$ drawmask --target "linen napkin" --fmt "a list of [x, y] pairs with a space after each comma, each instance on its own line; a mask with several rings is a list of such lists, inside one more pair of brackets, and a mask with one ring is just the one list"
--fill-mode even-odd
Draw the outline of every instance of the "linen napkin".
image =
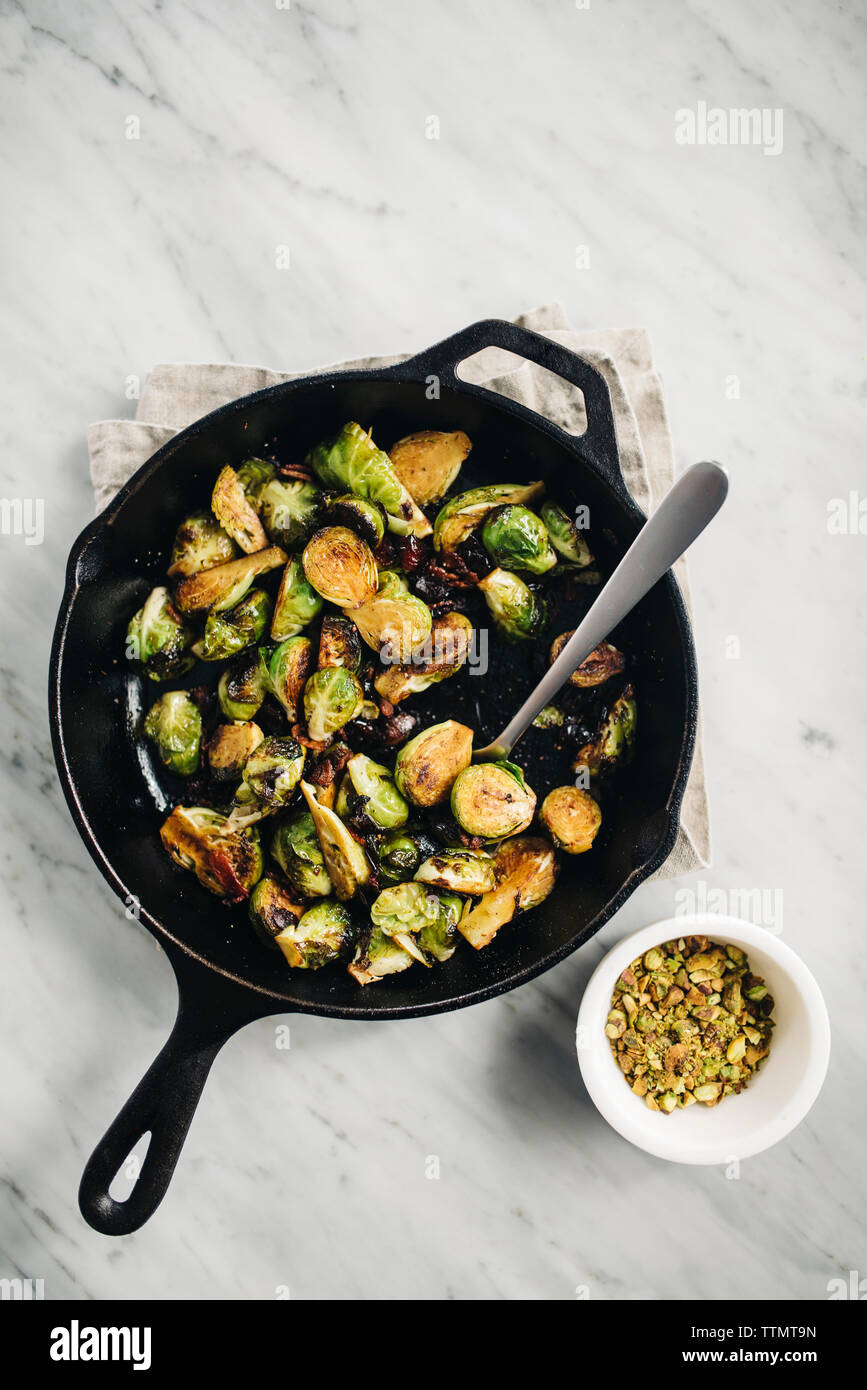
[[[107, 420], [90, 425], [88, 432], [91, 475], [97, 510], [102, 510], [125, 482], [160, 447], [195, 420], [230, 401], [272, 385], [327, 370], [387, 366], [406, 358], [402, 356], [365, 358], [291, 373], [235, 364], [158, 364], [148, 375], [141, 391], [134, 420]], [[660, 378], [654, 368], [649, 334], [643, 329], [572, 330], [560, 305], [555, 303], [521, 314], [516, 323], [547, 336], [590, 361], [603, 374], [610, 391], [622, 469], [628, 489], [642, 509], [648, 513], [674, 482], [673, 450]], [[574, 433], [582, 432], [586, 424], [580, 393], [552, 374], [497, 348], [488, 348], [464, 365], [466, 378], [518, 401]], [[710, 865], [709, 813], [700, 730], [683, 803], [675, 848], [654, 878], [672, 878]], [[682, 558], [675, 567], [687, 608], [691, 610], [686, 564]]]

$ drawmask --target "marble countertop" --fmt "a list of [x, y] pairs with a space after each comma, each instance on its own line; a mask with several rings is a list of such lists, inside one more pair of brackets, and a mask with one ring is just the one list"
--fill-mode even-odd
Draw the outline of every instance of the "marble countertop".
[[[503, 0], [494, 7], [447, 0], [239, 0], [232, 4], [150, 0], [131, 6], [32, 0], [2, 8], [4, 185], [7, 192], [2, 491], [8, 499], [44, 498], [44, 538], [3, 534], [2, 726], [2, 1142], [0, 1146], [0, 1275], [44, 1279], [45, 1297], [421, 1299], [826, 1298], [828, 1281], [865, 1266], [864, 935], [862, 626], [856, 624], [866, 550], [850, 495], [863, 485], [864, 27], [854, 8], [791, 0], [641, 4], [636, 0]], [[166, 1037], [176, 1001], [169, 963], [103, 884], [75, 832], [53, 771], [45, 706], [48, 649], [70, 543], [92, 514], [84, 431], [90, 420], [133, 414], [135, 384], [155, 361], [232, 359], [294, 370], [355, 355], [415, 350], [481, 316], [505, 316], [559, 298], [576, 327], [646, 325], [663, 373], [679, 466], [711, 455], [731, 469], [731, 501], [691, 561], [715, 850], [714, 868], [690, 881], [646, 884], [592, 944], [533, 984], [474, 1009], [399, 1026], [294, 1018], [290, 1051], [276, 1047], [277, 1018], [248, 1027], [227, 1045], [213, 1071], [167, 1200], [147, 1228], [113, 1243], [86, 1228], [75, 1195], [85, 1158]], [[582, 985], [607, 945], [631, 928], [671, 913], [682, 891], [766, 892], [784, 915], [775, 924], [816, 973], [832, 1012], [833, 1048], [829, 1079], [811, 1115], [789, 1139], [739, 1171], [671, 1167], [628, 1146], [597, 1116], [578, 1079], [572, 1034]], [[708, 110], [764, 109], [760, 143], [710, 144]]]

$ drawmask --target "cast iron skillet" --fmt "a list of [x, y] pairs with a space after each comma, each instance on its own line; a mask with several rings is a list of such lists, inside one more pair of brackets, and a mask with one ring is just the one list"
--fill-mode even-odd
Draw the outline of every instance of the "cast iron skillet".
[[[267, 1015], [296, 1011], [350, 1019], [404, 1018], [457, 1009], [513, 989], [562, 960], [595, 933], [671, 852], [695, 739], [697, 691], [694, 651], [682, 598], [671, 573], [649, 593], [624, 626], [622, 645], [638, 667], [640, 739], [634, 764], [617, 778], [616, 803], [593, 853], [564, 864], [556, 892], [529, 916], [504, 929], [482, 953], [462, 948], [448, 964], [427, 971], [416, 969], [361, 989], [343, 970], [293, 971], [256, 941], [241, 909], [229, 910], [169, 861], [156, 833], [168, 802], [132, 736], [147, 695], [123, 658], [126, 623], [155, 582], [163, 582], [166, 557], [179, 517], [202, 505], [222, 464], [262, 452], [296, 458], [348, 419], [360, 420], [385, 444], [418, 429], [464, 429], [473, 441], [471, 482], [544, 479], [560, 502], [590, 505], [591, 537], [614, 559], [623, 553], [644, 520], [621, 478], [608, 386], [594, 368], [559, 345], [507, 322], [481, 321], [396, 367], [327, 373], [266, 389], [216, 410], [174, 437], [144, 465], [73, 546], [53, 644], [50, 677], [50, 713], [56, 765], [75, 823], [102, 875], [165, 949], [177, 977], [180, 1005], [171, 1037], [86, 1164], [78, 1200], [89, 1224], [105, 1234], [128, 1234], [149, 1219], [166, 1191], [211, 1064], [223, 1043], [242, 1025]], [[499, 345], [554, 372], [582, 390], [588, 419], [587, 432], [576, 438], [521, 405], [457, 378], [459, 362], [488, 345]], [[152, 1137], [137, 1182], [125, 1202], [113, 1200], [107, 1189], [127, 1156], [148, 1131]], [[503, 708], [485, 694], [479, 702], [481, 744], [499, 732]], [[443, 719], [450, 716], [448, 682], [439, 690]]]

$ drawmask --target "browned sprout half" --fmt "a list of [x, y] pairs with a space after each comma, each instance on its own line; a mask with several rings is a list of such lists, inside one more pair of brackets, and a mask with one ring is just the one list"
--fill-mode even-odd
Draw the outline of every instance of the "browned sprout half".
[[[576, 669], [569, 678], [569, 683], [579, 688], [591, 688], [602, 684], [612, 676], [621, 673], [625, 666], [625, 660], [621, 652], [608, 642], [602, 641]], [[574, 634], [575, 628], [561, 634], [555, 638], [550, 650], [550, 660], [552, 665], [567, 642]]]
[[200, 511], [187, 516], [177, 529], [167, 575], [172, 578], [183, 578], [232, 560], [237, 554], [235, 543], [210, 512]]
[[507, 504], [531, 505], [544, 494], [544, 483], [535, 482], [528, 485], [510, 484], [489, 485], [472, 489], [456, 496], [447, 501], [436, 518], [433, 531], [434, 546], [436, 550], [452, 550], [468, 538], [483, 521], [494, 507]]
[[349, 618], [327, 615], [322, 620], [318, 653], [318, 669], [333, 667], [344, 667], [354, 673], [358, 672], [361, 656], [361, 644], [359, 632], [353, 621]]
[[208, 741], [207, 752], [211, 773], [217, 780], [228, 781], [240, 778], [247, 760], [252, 752], [263, 741], [263, 732], [256, 723], [249, 721], [218, 725]]
[[400, 792], [416, 806], [429, 807], [446, 801], [456, 777], [469, 765], [472, 754], [473, 730], [457, 721], [450, 720], [429, 727], [407, 742], [398, 754], [395, 767], [395, 782]]
[[405, 576], [394, 570], [383, 569], [379, 574], [376, 594], [359, 607], [351, 611], [351, 617], [365, 643], [387, 660], [408, 663], [417, 649], [426, 642], [432, 629], [432, 613], [422, 600], [410, 592]]
[[521, 768], [505, 759], [499, 762], [474, 764], [459, 774], [451, 789], [451, 811], [458, 823], [468, 834], [490, 840], [497, 840], [520, 833], [530, 825], [536, 808], [536, 795], [526, 783]]
[[301, 781], [301, 790], [311, 814], [328, 874], [337, 898], [344, 901], [354, 896], [359, 886], [366, 884], [370, 877], [370, 870], [363, 848], [352, 836], [347, 828], [336, 814], [317, 800], [314, 787], [307, 782]]
[[463, 432], [420, 431], [398, 440], [388, 452], [397, 476], [418, 504], [423, 506], [440, 500], [456, 480], [462, 464], [472, 447], [469, 437]]
[[470, 620], [461, 613], [451, 612], [434, 619], [430, 635], [414, 655], [415, 659], [411, 663], [390, 665], [377, 676], [374, 682], [377, 693], [394, 704], [454, 675], [466, 662], [473, 630]]
[[540, 819], [551, 837], [555, 847], [571, 854], [581, 854], [590, 849], [601, 825], [602, 813], [597, 801], [588, 792], [571, 785], [565, 785], [552, 790], [543, 801], [540, 813]]
[[272, 546], [251, 555], [210, 568], [183, 579], [178, 585], [175, 596], [177, 607], [185, 614], [200, 612], [216, 608], [220, 610], [231, 607], [245, 595], [256, 577], [286, 563], [286, 554], [280, 547]]
[[324, 527], [315, 533], [305, 547], [302, 558], [306, 579], [323, 598], [339, 607], [350, 610], [357, 609], [377, 592], [377, 566], [372, 552], [366, 542], [345, 526]]
[[236, 901], [248, 897], [251, 890], [263, 873], [263, 855], [257, 831], [253, 828], [231, 830], [226, 817], [208, 807], [175, 807], [163, 824], [160, 833], [164, 847], [179, 865], [194, 872], [201, 883], [216, 895]]
[[247, 554], [261, 550], [268, 545], [268, 537], [256, 511], [246, 495], [243, 484], [234, 468], [227, 464], [220, 472], [212, 494], [212, 510], [224, 529]]
[[538, 837], [521, 836], [504, 841], [498, 848], [495, 861], [496, 885], [492, 891], [485, 894], [475, 906], [465, 910], [458, 924], [459, 931], [475, 949], [482, 949], [491, 941], [501, 927], [515, 916], [538, 905], [549, 895], [555, 884], [558, 868], [555, 852], [548, 841]]
[[619, 765], [627, 765], [634, 753], [637, 725], [637, 706], [633, 687], [628, 684], [616, 701], [611, 705], [593, 739], [580, 749], [572, 767], [577, 773], [588, 772], [591, 777], [603, 776]]

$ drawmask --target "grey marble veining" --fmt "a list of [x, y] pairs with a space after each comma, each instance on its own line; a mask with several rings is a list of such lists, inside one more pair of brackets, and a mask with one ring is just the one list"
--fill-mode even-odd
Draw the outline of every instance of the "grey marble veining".
[[[44, 543], [0, 535], [3, 593], [0, 722], [3, 914], [0, 1274], [44, 1278], [47, 1297], [204, 1298], [444, 1298], [825, 1297], [829, 1278], [866, 1270], [863, 997], [863, 625], [864, 537], [828, 531], [828, 502], [863, 488], [864, 24], [855, 7], [741, 0], [644, 6], [636, 0], [503, 0], [495, 7], [431, 0], [106, 4], [29, 0], [0, 8], [5, 188], [2, 495], [45, 499]], [[831, 1008], [834, 1036], [830, 1078], [811, 1116], [786, 1143], [743, 1165], [740, 1178], [670, 1166], [635, 1151], [605, 1126], [581, 1089], [572, 1034], [582, 985], [608, 942], [675, 907], [679, 882], [644, 886], [594, 943], [533, 985], [469, 1011], [395, 1026], [292, 1019], [290, 1051], [276, 1048], [274, 1018], [236, 1035], [216, 1064], [167, 1201], [145, 1230], [111, 1244], [79, 1219], [74, 1196], [85, 1157], [164, 1040], [175, 1006], [170, 966], [99, 879], [75, 833], [54, 776], [44, 707], [48, 649], [69, 544], [92, 513], [83, 430], [90, 420], [133, 413], [129, 394], [154, 361], [231, 359], [293, 369], [365, 353], [415, 350], [479, 316], [503, 316], [557, 297], [576, 326], [648, 325], [664, 376], [680, 464], [713, 455], [732, 471], [726, 522], [709, 531], [691, 561], [716, 856], [709, 887], [783, 889], [785, 937], [815, 970]], [[699, 106], [783, 109], [783, 151], [676, 143], [675, 113]]]

